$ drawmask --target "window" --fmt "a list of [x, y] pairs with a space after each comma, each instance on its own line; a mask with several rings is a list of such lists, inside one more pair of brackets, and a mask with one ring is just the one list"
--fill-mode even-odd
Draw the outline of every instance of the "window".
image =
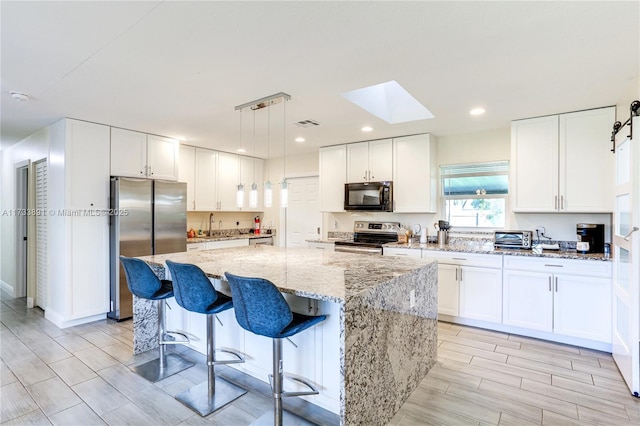
[[504, 228], [506, 220], [506, 209], [507, 203], [509, 164], [507, 160], [498, 162], [440, 166], [442, 194], [445, 218], [449, 221], [451, 226], [481, 228]]

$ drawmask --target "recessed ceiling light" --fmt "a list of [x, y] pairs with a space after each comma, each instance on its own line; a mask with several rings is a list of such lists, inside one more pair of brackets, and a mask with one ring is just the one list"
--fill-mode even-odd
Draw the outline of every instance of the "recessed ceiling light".
[[476, 107], [478, 108], [473, 108], [470, 112], [471, 115], [481, 115], [485, 113], [485, 109], [480, 107]]
[[25, 93], [15, 91], [11, 91], [9, 92], [12, 98], [18, 102], [26, 102], [30, 99], [30, 95], [29, 95]]
[[370, 132], [374, 129], [373, 128], [369, 126], [365, 126], [361, 128], [361, 131], [366, 132]]
[[305, 138], [301, 137], [297, 137], [296, 139], [295, 137], [295, 142], [296, 142], [300, 143], [305, 142]]
[[239, 148], [238, 147], [237, 152], [241, 153], [245, 153], [246, 151], [247, 150], [243, 148]]
[[341, 96], [372, 114], [382, 119], [391, 124], [395, 124], [407, 122], [435, 118], [432, 113], [397, 82], [394, 80], [387, 82], [347, 92], [341, 94]]

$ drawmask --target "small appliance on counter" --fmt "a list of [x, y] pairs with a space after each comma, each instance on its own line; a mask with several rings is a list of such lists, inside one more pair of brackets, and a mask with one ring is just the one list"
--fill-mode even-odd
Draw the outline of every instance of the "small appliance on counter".
[[585, 254], [590, 253], [604, 253], [605, 244], [604, 239], [604, 224], [577, 223], [576, 228], [576, 232], [577, 236], [576, 249], [579, 253]]
[[448, 230], [450, 229], [450, 225], [448, 221], [440, 220], [436, 223], [434, 223], [434, 227], [437, 231], [437, 240], [438, 246], [443, 247], [448, 243]]
[[531, 249], [533, 244], [533, 231], [514, 230], [516, 231], [494, 231], [494, 247], [497, 248], [522, 249]]

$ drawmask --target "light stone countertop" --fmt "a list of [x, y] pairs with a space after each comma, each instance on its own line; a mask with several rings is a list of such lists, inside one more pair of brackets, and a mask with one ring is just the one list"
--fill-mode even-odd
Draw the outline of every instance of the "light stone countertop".
[[260, 235], [246, 233], [248, 234], [240, 234], [220, 236], [215, 236], [215, 235], [211, 237], [205, 236], [193, 238], [187, 238], [187, 244], [201, 243], [206, 242], [212, 242], [228, 240], [249, 239], [257, 239], [264, 238], [275, 237], [275, 234], [258, 234]]
[[577, 253], [575, 250], [544, 250], [536, 248], [530, 250], [508, 249], [495, 249], [492, 242], [477, 243], [469, 242], [468, 243], [448, 244], [443, 247], [435, 243], [422, 244], [416, 243], [409, 244], [391, 243], [385, 244], [384, 247], [392, 248], [415, 249], [431, 250], [436, 251], [473, 253], [482, 254], [509, 255], [514, 256], [537, 257], [576, 260], [605, 261], [611, 261], [613, 258], [605, 258], [602, 253], [584, 254]]
[[245, 276], [266, 278], [275, 284], [281, 292], [322, 300], [343, 303], [353, 297], [361, 294], [393, 279], [421, 268], [431, 262], [425, 259], [402, 259], [379, 256], [368, 256], [360, 254], [327, 252], [303, 248], [288, 249], [271, 246], [258, 245], [254, 246], [213, 250], [197, 251], [139, 257], [147, 262], [162, 265], [168, 259], [178, 262], [196, 264], [212, 278], [221, 278], [225, 272]]

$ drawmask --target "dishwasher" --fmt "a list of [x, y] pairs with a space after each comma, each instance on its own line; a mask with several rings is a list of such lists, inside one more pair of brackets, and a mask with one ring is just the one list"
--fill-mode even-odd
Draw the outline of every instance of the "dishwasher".
[[264, 237], [254, 237], [249, 239], [249, 244], [250, 246], [257, 245], [273, 245], [273, 237], [271, 236], [266, 236]]

